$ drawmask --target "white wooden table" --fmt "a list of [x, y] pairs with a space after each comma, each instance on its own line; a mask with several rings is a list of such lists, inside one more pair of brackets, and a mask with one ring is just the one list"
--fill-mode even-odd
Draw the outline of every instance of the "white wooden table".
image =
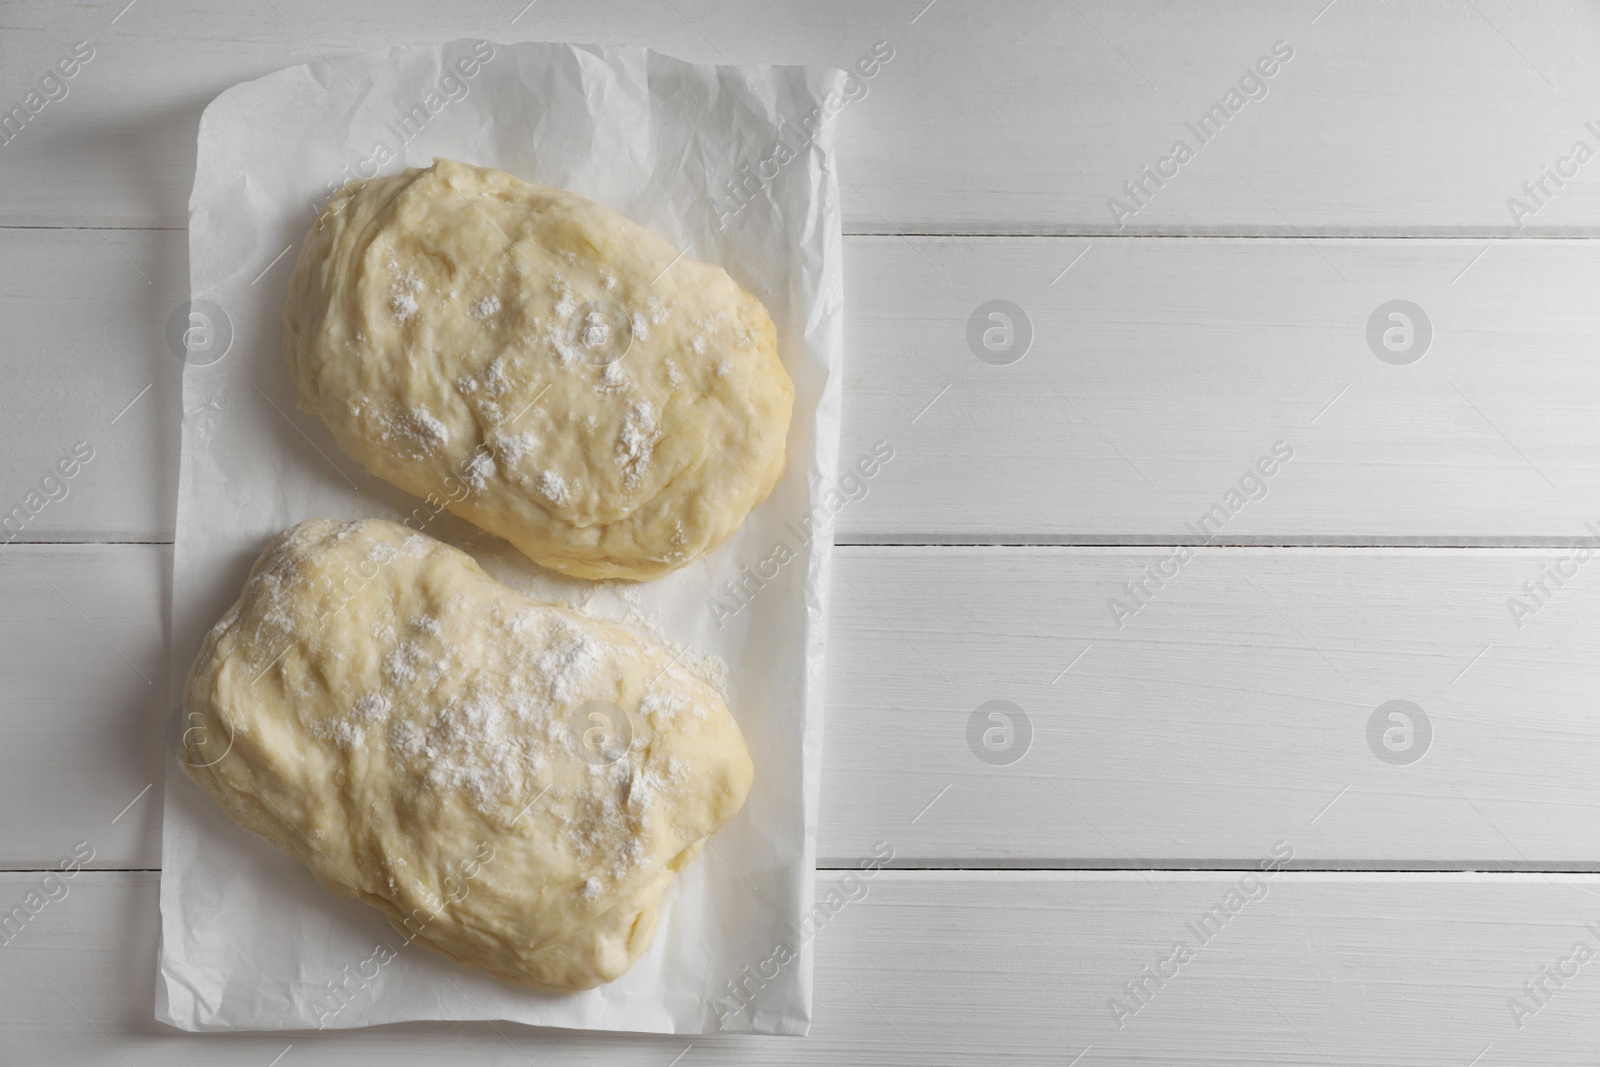
[[[93, 849], [90, 866], [0, 948], [0, 1062], [113, 1064], [572, 1063], [746, 1063], [1579, 1064], [1600, 1054], [1600, 963], [1573, 956], [1578, 941], [1600, 954], [1600, 564], [1571, 550], [1600, 520], [1600, 160], [1600, 101], [1600, 11], [1573, 3], [1045, 3], [651, 0], [363, 3], [26, 0], [0, 7], [0, 112], [15, 107], [80, 40], [94, 53], [0, 149], [0, 513], [17, 506], [79, 441], [95, 455], [0, 551], [0, 911], [24, 901], [74, 849]], [[830, 883], [885, 841], [897, 859], [818, 936], [815, 1025], [809, 1039], [615, 1037], [475, 1024], [193, 1037], [152, 1023], [161, 761], [180, 364], [163, 333], [186, 292], [185, 214], [199, 111], [226, 85], [316, 57], [462, 36], [641, 43], [699, 61], [853, 64], [885, 40], [894, 53], [841, 118], [849, 311], [843, 457], [889, 442], [895, 457], [840, 514], [818, 883]], [[978, 359], [968, 320], [993, 299], [1020, 307], [1032, 339], [1021, 360]], [[1017, 728], [968, 744], [975, 710], [1008, 700]], [[1224, 97], [1279, 41], [1293, 56], [1243, 84], [1235, 114]], [[1213, 542], [1168, 562], [1216, 504]], [[1169, 573], [1136, 604], [1124, 589], [1149, 567]], [[1288, 853], [1286, 868], [1230, 897], [1249, 871]], [[1246, 478], [1280, 441], [1293, 458]], [[1222, 102], [1205, 143], [1190, 129]]]

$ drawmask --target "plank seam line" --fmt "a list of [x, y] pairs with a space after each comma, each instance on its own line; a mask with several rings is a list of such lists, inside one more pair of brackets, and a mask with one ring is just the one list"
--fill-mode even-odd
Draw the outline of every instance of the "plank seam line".
[[1032, 230], [999, 231], [869, 230], [844, 230], [843, 237], [871, 237], [904, 238], [910, 237], [1004, 239], [1034, 238], [1072, 240], [1254, 240], [1292, 242], [1315, 241], [1394, 241], [1401, 240], [1478, 242], [1482, 241], [1525, 242], [1552, 241], [1589, 241], [1600, 239], [1600, 229], [1573, 233], [1551, 232], [1489, 232], [1387, 233], [1339, 232], [1309, 233], [1286, 229], [1279, 232], [1207, 232], [1159, 232], [1123, 233], [1106, 231]]
[[[1027, 541], [885, 540], [836, 540], [833, 547], [850, 549], [905, 548], [956, 549], [983, 548], [1012, 549], [1096, 548], [1113, 549], [1187, 547], [1206, 549], [1306, 549], [1349, 551], [1389, 549], [1491, 551], [1519, 550], [1534, 551], [1580, 547], [1581, 536], [1539, 535], [1538, 539], [1526, 538], [1512, 540], [1456, 541], [1425, 540], [1317, 541], [1308, 540], [1260, 542], [1241, 541], [1224, 543], [1175, 540], [1031, 540]], [[133, 546], [172, 547], [173, 540], [18, 540], [0, 543], [0, 553], [8, 546], [57, 548]]]
[[[1572, 233], [1553, 232], [1537, 233], [1516, 232], [1362, 233], [1312, 232], [1304, 233], [1288, 230], [1277, 232], [1204, 233], [1159, 231], [1135, 233], [1065, 230], [868, 230], [844, 229], [842, 237], [930, 238], [1097, 240], [1179, 240], [1348, 241], [1395, 241], [1399, 240], [1536, 242], [1543, 241], [1600, 241], [1600, 231]], [[95, 226], [0, 222], [0, 231], [145, 232], [187, 232], [187, 226], [159, 225], [106, 224]]]
[[[885, 870], [937, 873], [1138, 873], [1237, 874], [1260, 873], [1259, 865], [1199, 867], [1193, 866], [1145, 867], [1121, 866], [1067, 866], [1021, 863], [1008, 866], [986, 866], [952, 865], [945, 866], [907, 865], [891, 862], [880, 867]], [[1328, 866], [1307, 864], [1280, 868], [1280, 872], [1308, 875], [1329, 874], [1372, 874], [1395, 875], [1483, 874], [1600, 876], [1600, 866], [1592, 865], [1579, 868], [1536, 868], [1517, 865], [1487, 866], [1483, 865], [1418, 867]], [[848, 872], [860, 870], [859, 861], [843, 861], [831, 858], [815, 867], [817, 872], [832, 871]]]
[[110, 232], [187, 232], [187, 226], [141, 225], [124, 225], [110, 224], [97, 226], [0, 223], [0, 231], [74, 231], [88, 233], [103, 231]]
[[834, 548], [1022, 548], [1043, 549], [1066, 548], [1104, 548], [1108, 549], [1190, 547], [1201, 549], [1274, 549], [1381, 550], [1396, 549], [1482, 551], [1570, 549], [1583, 546], [1589, 539], [1581, 535], [1540, 535], [1513, 540], [1485, 539], [1478, 541], [1464, 539], [1455, 541], [1394, 539], [1361, 541], [1323, 540], [1205, 542], [1189, 540], [1082, 540], [1074, 539], [1015, 541], [893, 540], [854, 541], [835, 541]]
[[[1161, 874], [1172, 873], [1216, 875], [1259, 873], [1259, 866], [1219, 867], [1097, 867], [1025, 866], [996, 867], [966, 866], [906, 866], [891, 863], [880, 869], [900, 872], [960, 875], [971, 873], [994, 874], [1004, 873], [1019, 874], [1038, 873], [1089, 874], [1104, 873], [1127, 874]], [[1425, 875], [1487, 874], [1506, 875], [1570, 875], [1600, 878], [1600, 867], [1577, 869], [1503, 867], [1429, 867], [1425, 868], [1373, 867], [1340, 867], [1294, 866], [1280, 869], [1280, 873], [1306, 875], [1336, 874]], [[162, 868], [82, 867], [82, 873], [162, 873]], [[0, 867], [0, 874], [60, 874], [59, 867]], [[830, 862], [813, 868], [819, 874], [836, 872], [847, 873], [860, 871], [859, 863]]]

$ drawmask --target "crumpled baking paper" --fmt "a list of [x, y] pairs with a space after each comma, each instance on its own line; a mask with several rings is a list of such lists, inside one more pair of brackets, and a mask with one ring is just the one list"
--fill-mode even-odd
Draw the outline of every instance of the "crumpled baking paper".
[[251, 563], [272, 535], [306, 517], [401, 519], [418, 501], [368, 475], [340, 452], [318, 420], [300, 413], [281, 355], [282, 306], [297, 250], [323, 204], [347, 180], [455, 158], [579, 192], [620, 211], [698, 258], [718, 263], [769, 307], [797, 397], [785, 476], [773, 494], [720, 550], [669, 577], [640, 585], [585, 583], [540, 570], [499, 541], [445, 514], [427, 532], [472, 551], [494, 575], [526, 592], [618, 619], [642, 612], [671, 640], [722, 657], [729, 666], [728, 695], [757, 769], [747, 806], [669, 891], [652, 947], [621, 980], [572, 996], [521, 990], [405, 942], [376, 910], [323, 889], [294, 861], [231, 823], [171, 759], [166, 784], [157, 1019], [187, 1030], [355, 1027], [411, 1020], [508, 1020], [541, 1026], [680, 1033], [726, 1030], [804, 1034], [810, 1020], [812, 963], [809, 942], [824, 684], [822, 661], [832, 541], [823, 502], [836, 466], [842, 364], [840, 222], [832, 131], [844, 73], [826, 68], [700, 66], [638, 48], [461, 40], [440, 46], [399, 48], [294, 67], [227, 90], [202, 115], [189, 228], [192, 303], [168, 331], [187, 351], [173, 589], [174, 705], [204, 632], [237, 596]]

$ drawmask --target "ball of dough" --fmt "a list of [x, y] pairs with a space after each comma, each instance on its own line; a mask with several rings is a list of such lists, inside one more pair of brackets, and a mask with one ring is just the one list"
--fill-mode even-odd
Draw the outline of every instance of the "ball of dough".
[[237, 821], [300, 860], [323, 886], [381, 908], [405, 938], [513, 983], [564, 991], [585, 989], [621, 976], [650, 945], [660, 898], [674, 876], [745, 803], [753, 770], [741, 733], [718, 693], [680, 666], [671, 652], [627, 629], [525, 597], [491, 579], [464, 553], [391, 522], [309, 520], [281, 533], [258, 559], [238, 601], [211, 630], [186, 681], [181, 759], [189, 774]]
[[782, 472], [794, 388], [776, 353], [776, 331], [764, 307], [717, 266], [697, 261], [615, 211], [567, 191], [524, 182], [500, 171], [440, 159], [429, 168], [351, 184], [335, 197], [303, 243], [285, 309], [285, 355], [304, 410], [322, 418], [341, 448], [375, 475], [497, 534], [542, 565], [578, 577], [648, 579], [677, 569], [720, 544], [771, 491]]

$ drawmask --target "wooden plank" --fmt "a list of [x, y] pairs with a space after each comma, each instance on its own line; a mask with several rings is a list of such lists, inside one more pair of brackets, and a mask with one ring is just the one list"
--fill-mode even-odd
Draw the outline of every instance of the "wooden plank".
[[[392, 1064], [466, 1062], [666, 1065], [675, 1055], [692, 1064], [878, 1063], [901, 1067], [962, 1063], [1158, 1063], [1207, 1067], [1216, 1064], [1391, 1064], [1403, 1067], [1592, 1063], [1591, 1020], [1600, 1003], [1595, 962], [1568, 962], [1578, 941], [1596, 952], [1600, 881], [1591, 876], [1314, 874], [1283, 871], [1242, 884], [1240, 874], [879, 872], [817, 934], [816, 998], [813, 1031], [804, 1041], [742, 1036], [618, 1036], [472, 1024], [407, 1024], [362, 1031], [183, 1035], [150, 1022], [158, 926], [156, 873], [81, 873], [4, 948], [7, 966], [0, 968], [0, 1022], [12, 1062], [266, 1064], [281, 1054], [285, 1065], [342, 1064], [353, 1055]], [[0, 874], [0, 900], [9, 905], [40, 885], [40, 873]], [[1170, 976], [1141, 1005], [1122, 989], [1148, 968]], [[1548, 992], [1535, 1011], [1515, 1017], [1508, 1004], [1539, 980]], [[1191, 931], [1214, 906], [1227, 918], [1211, 920], [1205, 939]], [[1117, 1019], [1109, 1004], [1114, 998], [1139, 1009]], [[1181, 941], [1192, 955], [1163, 966]], [[1540, 969], [1568, 970], [1558, 986]]]
[[[1541, 574], [1565, 553], [1498, 549], [1211, 549], [1199, 551], [1119, 629], [1106, 603], [1173, 550], [1142, 548], [841, 548], [837, 559], [819, 851], [822, 866], [851, 866], [888, 840], [906, 865], [974, 867], [1206, 867], [1238, 865], [1278, 838], [1292, 838], [1302, 865], [1373, 868], [1595, 869], [1600, 852], [1600, 798], [1590, 786], [1600, 755], [1591, 696], [1600, 684], [1600, 582], [1585, 565], [1559, 589]], [[114, 826], [109, 821], [161, 772], [168, 716], [160, 690], [168, 548], [145, 546], [16, 546], [0, 551], [0, 584], [7, 606], [0, 670], [11, 682], [0, 702], [0, 719], [16, 742], [0, 748], [0, 868], [47, 866], [87, 839], [104, 867], [158, 866], [156, 814], [148, 796]], [[1432, 732], [1410, 738], [1422, 759], [1401, 765], [1378, 755], [1383, 733], [1398, 724], [1383, 711], [1375, 744], [1368, 726], [1379, 709], [1398, 699], [1418, 705]], [[1540, 580], [1550, 597], [1517, 625], [1506, 603]], [[991, 715], [990, 701], [1007, 701], [1027, 719], [1026, 730]]]
[[[1204, 549], [1183, 564], [1173, 549], [951, 548], [841, 549], [829, 646], [830, 697], [819, 854], [825, 861], [864, 855], [879, 838], [903, 842], [900, 853], [932, 866], [1229, 866], [1288, 836], [1307, 863], [1336, 868], [1593, 867], [1600, 852], [1591, 768], [1598, 757], [1589, 696], [1600, 681], [1586, 652], [1600, 636], [1600, 585], [1581, 569], [1559, 589], [1540, 575], [1565, 552], [1486, 549]], [[1394, 700], [1419, 706], [1408, 752], [1392, 753], [1383, 744]], [[1507, 601], [1540, 579], [1551, 596], [1517, 627]], [[992, 701], [1010, 702], [1032, 734], [986, 711]], [[1021, 760], [985, 762], [978, 749], [991, 729], [990, 743]], [[1176, 570], [1159, 589], [1146, 576]], [[1125, 589], [1144, 581], [1143, 606]]]
[[[193, 173], [194, 131], [203, 105], [231, 84], [316, 58], [462, 36], [639, 44], [704, 62], [797, 62], [853, 67], [884, 40], [894, 55], [844, 109], [840, 136], [848, 227], [855, 232], [1112, 232], [1181, 233], [1596, 234], [1600, 187], [1569, 159], [1574, 141], [1600, 146], [1589, 128], [1600, 79], [1591, 44], [1600, 14], [1576, 2], [1383, 5], [1368, 2], [1238, 3], [1219, 9], [1095, 0], [1064, 6], [1045, 0], [1004, 5], [785, 1], [753, 7], [712, 0], [522, 5], [476, 0], [448, 6], [410, 0], [367, 11], [303, 0], [240, 8], [189, 2], [137, 5], [108, 0], [61, 18], [54, 4], [12, 5], [0, 51], [0, 104], [11, 109], [79, 40], [91, 43], [95, 56], [0, 152], [4, 224], [182, 227]], [[1133, 217], [1118, 219], [1107, 203], [1171, 153], [1180, 138], [1194, 153]], [[1188, 128], [1221, 102], [1239, 109], [1205, 142]], [[1507, 202], [1538, 180], [1545, 183], [1534, 215], [1517, 218]], [[1258, 99], [1225, 100], [1264, 58], [1273, 76], [1242, 88]], [[1276, 67], [1270, 61], [1277, 41], [1294, 56]], [[1543, 174], [1546, 166], [1570, 171], [1559, 187]]]
[[[1281, 441], [1294, 455], [1266, 485], [1267, 498], [1246, 505], [1236, 493], [1221, 540], [1234, 543], [1461, 543], [1579, 536], [1600, 492], [1600, 373], [1590, 355], [1600, 332], [1600, 310], [1587, 295], [1600, 277], [1600, 248], [1585, 242], [1360, 241], [955, 239], [862, 238], [849, 244], [852, 311], [842, 458], [855, 457], [880, 438], [893, 444], [897, 458], [838, 519], [845, 542], [932, 542], [1200, 543], [1195, 526]], [[968, 321], [995, 298], [1016, 304], [1032, 326], [1032, 350], [1007, 367], [983, 362], [968, 344]], [[1368, 320], [1395, 298], [1419, 304], [1432, 332], [1426, 349], [1414, 331], [1409, 366], [1385, 363], [1368, 343]]]
[[169, 546], [11, 546], [0, 549], [0, 676], [6, 680], [0, 705], [7, 741], [0, 749], [0, 858], [0, 867], [54, 867], [82, 841], [94, 852], [94, 865], [105, 867], [157, 867], [160, 853], [160, 776], [169, 719], [165, 681], [171, 552]]
[[[86, 230], [10, 230], [0, 233], [0, 313], [7, 327], [0, 353], [0, 424], [6, 428], [7, 446], [0, 458], [0, 541], [171, 540], [178, 465], [181, 359], [167, 344], [168, 320], [188, 297], [185, 236], [182, 232], [124, 232], [99, 234]], [[76, 453], [88, 462], [68, 465], [77, 473], [63, 480], [58, 464]]]
[[[1268, 484], [1269, 495], [1230, 516], [1222, 540], [1239, 543], [1563, 543], [1600, 518], [1600, 368], [1591, 355], [1600, 337], [1600, 246], [1583, 241], [1296, 240], [853, 237], [845, 243], [851, 289], [842, 456], [850, 464], [883, 441], [895, 456], [837, 515], [841, 542], [975, 542], [1132, 543], [1199, 539], [1188, 529], [1281, 440], [1295, 456]], [[183, 297], [183, 233], [0, 230], [0, 302], [13, 334], [0, 359], [8, 383], [0, 408], [13, 443], [0, 470], [0, 513], [18, 505], [73, 442], [88, 439], [97, 451], [64, 500], [44, 508], [18, 540], [171, 540], [177, 444], [177, 360], [164, 337], [168, 319]], [[1398, 297], [1422, 306], [1433, 330], [1426, 355], [1405, 367], [1382, 362], [1368, 345], [1367, 322], [1378, 306]], [[980, 361], [967, 342], [968, 320], [992, 298], [1016, 303], [1032, 323], [1032, 350], [1007, 367]], [[288, 273], [282, 264], [259, 283], [281, 291]], [[236, 338], [237, 345], [276, 346], [276, 337]]]

